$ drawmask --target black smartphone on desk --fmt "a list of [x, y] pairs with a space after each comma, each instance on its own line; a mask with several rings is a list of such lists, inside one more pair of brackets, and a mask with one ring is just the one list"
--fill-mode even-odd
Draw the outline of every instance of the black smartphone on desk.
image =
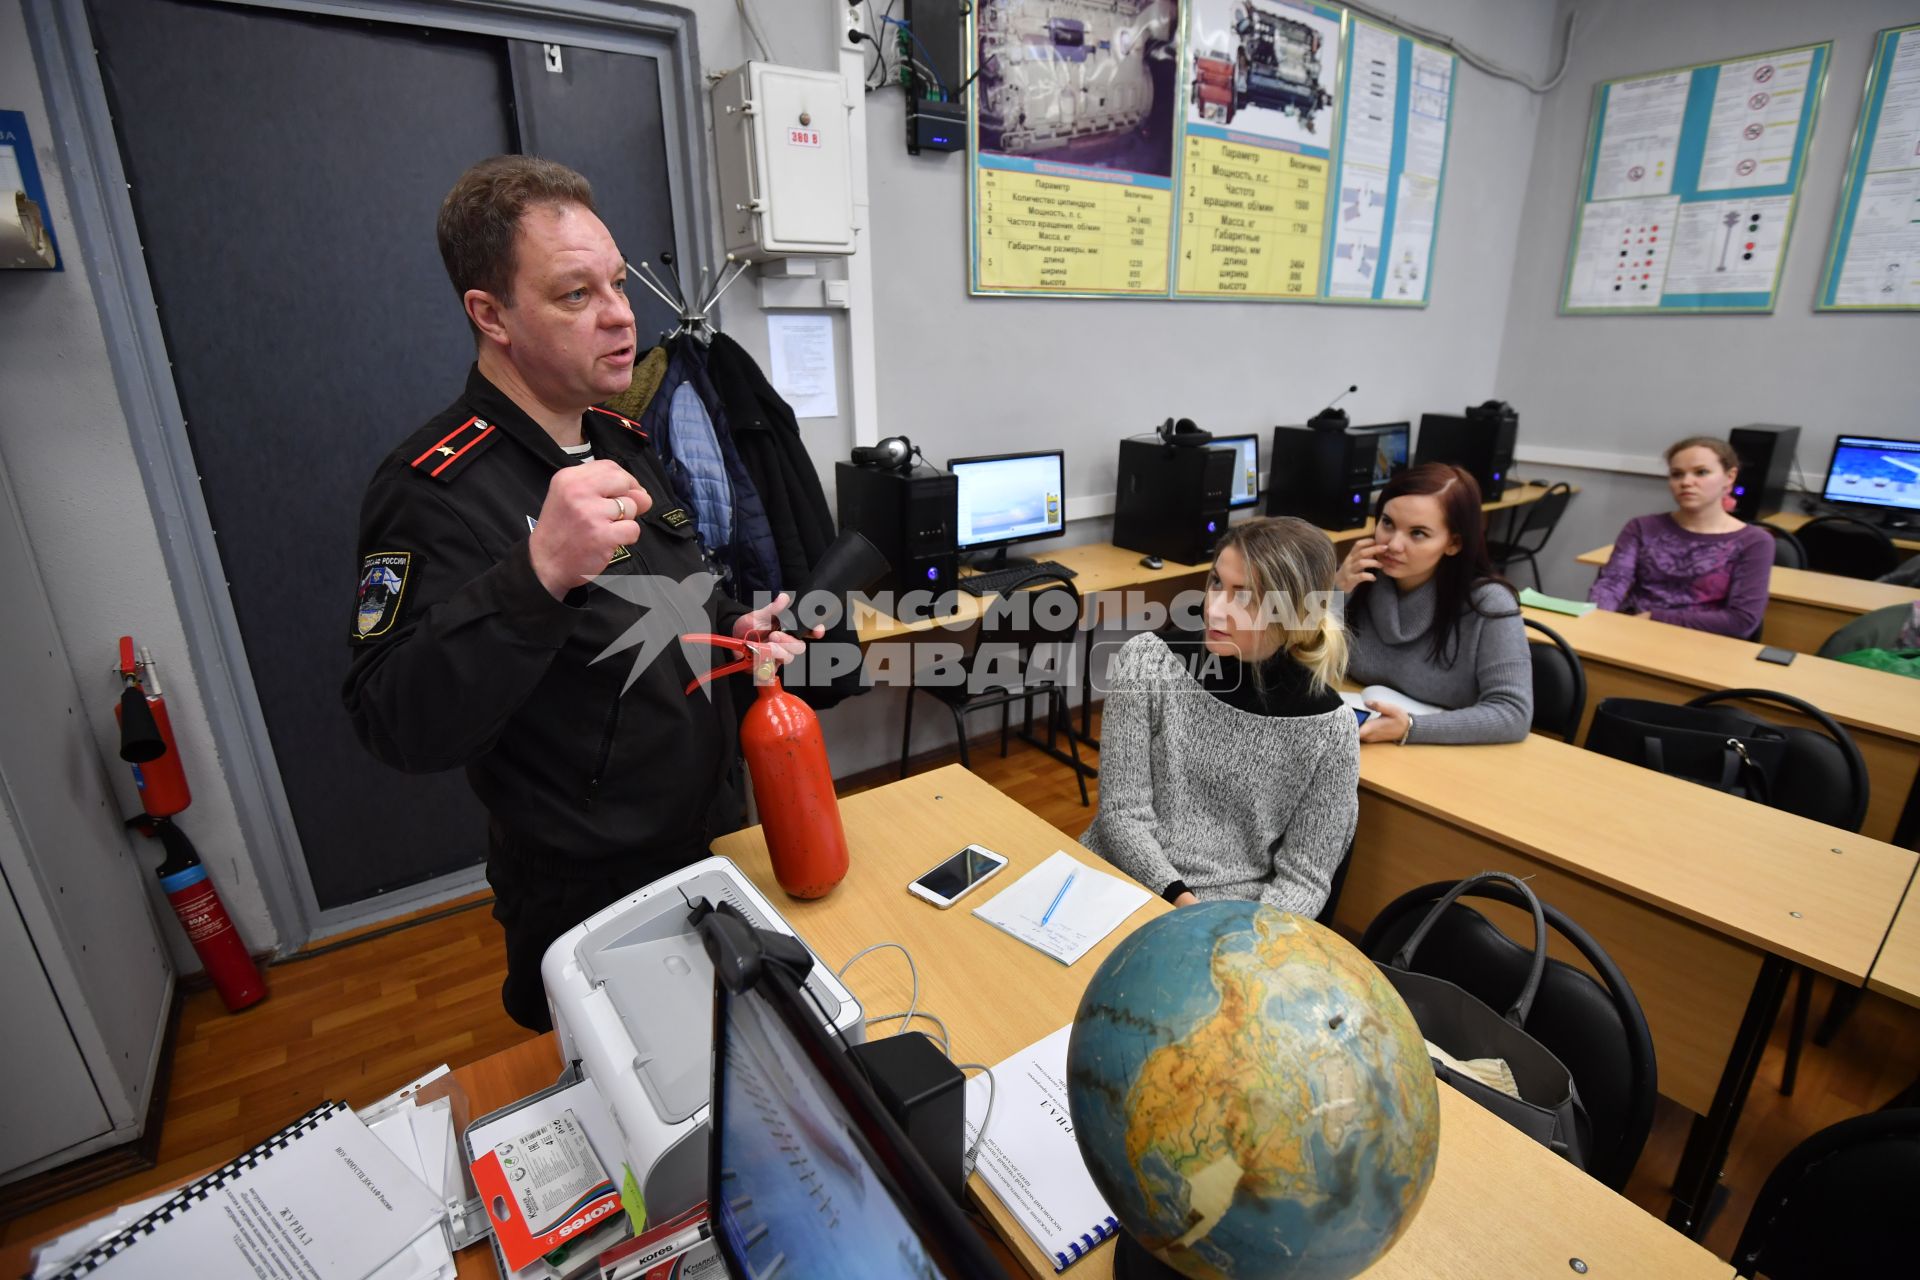
[[1792, 663], [1797, 655], [1794, 651], [1774, 646], [1764, 646], [1756, 656], [1758, 660], [1784, 666]]

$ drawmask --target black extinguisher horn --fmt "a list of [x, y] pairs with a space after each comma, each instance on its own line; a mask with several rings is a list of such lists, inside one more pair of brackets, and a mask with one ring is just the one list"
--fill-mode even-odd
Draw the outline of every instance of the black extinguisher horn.
[[150, 762], [165, 754], [167, 748], [143, 691], [137, 682], [129, 681], [121, 695], [121, 735], [119, 753], [123, 761], [138, 764]]

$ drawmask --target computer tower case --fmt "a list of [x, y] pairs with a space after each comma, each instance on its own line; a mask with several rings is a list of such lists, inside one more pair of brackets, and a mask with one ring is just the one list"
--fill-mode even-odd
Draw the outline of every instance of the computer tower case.
[[1335, 530], [1359, 527], [1367, 520], [1376, 441], [1370, 436], [1299, 426], [1281, 426], [1274, 428], [1266, 511], [1269, 516], [1296, 516], [1324, 529]]
[[1237, 454], [1229, 450], [1169, 445], [1156, 435], [1123, 439], [1120, 443], [1118, 480], [1112, 542], [1117, 546], [1185, 564], [1209, 564], [1220, 535], [1226, 530]]
[[[956, 536], [958, 479], [924, 464], [907, 470], [858, 465], [843, 461], [835, 464], [838, 527], [860, 531], [887, 559], [892, 569], [877, 589], [892, 593], [897, 602], [909, 592], [928, 592], [935, 598], [953, 590], [958, 568]], [[896, 608], [896, 616], [909, 620], [906, 614]]]
[[1796, 426], [1754, 424], [1732, 429], [1727, 439], [1741, 461], [1733, 492], [1735, 503], [1732, 514], [1743, 521], [1754, 522], [1783, 509], [1785, 495], [1798, 447], [1800, 428]]
[[1480, 489], [1483, 501], [1498, 500], [1513, 466], [1518, 424], [1517, 413], [1499, 401], [1469, 409], [1465, 415], [1423, 414], [1414, 453], [1414, 463], [1440, 462], [1459, 466], [1473, 476]]

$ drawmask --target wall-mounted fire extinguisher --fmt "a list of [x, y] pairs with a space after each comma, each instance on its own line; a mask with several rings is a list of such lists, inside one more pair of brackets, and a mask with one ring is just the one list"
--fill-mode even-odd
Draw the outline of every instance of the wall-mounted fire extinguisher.
[[189, 839], [170, 819], [192, 802], [151, 655], [142, 648], [137, 655], [131, 636], [120, 638], [118, 673], [124, 686], [116, 714], [121, 734], [120, 756], [132, 765], [144, 812], [126, 825], [162, 842], [166, 857], [157, 871], [163, 891], [228, 1011], [239, 1011], [266, 996], [266, 986]]
[[743, 656], [697, 677], [686, 687], [689, 694], [705, 681], [751, 668], [760, 693], [740, 724], [740, 745], [747, 762], [776, 880], [788, 894], [801, 898], [820, 898], [832, 890], [848, 872], [849, 856], [821, 726], [812, 708], [780, 686], [775, 655], [770, 645], [713, 634], [690, 634], [681, 638], [687, 643], [708, 643]]

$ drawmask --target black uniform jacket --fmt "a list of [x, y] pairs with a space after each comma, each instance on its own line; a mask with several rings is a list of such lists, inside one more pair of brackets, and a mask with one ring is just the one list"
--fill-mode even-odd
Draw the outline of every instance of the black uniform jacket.
[[[602, 875], [624, 864], [679, 866], [741, 821], [734, 680], [713, 681], [712, 694], [684, 691], [692, 671], [674, 635], [706, 629], [726, 634], [743, 609], [710, 584], [691, 515], [677, 506], [660, 460], [636, 423], [597, 408], [582, 417], [594, 457], [620, 463], [654, 499], [637, 543], [610, 563], [602, 580], [555, 601], [532, 571], [528, 543], [553, 475], [573, 459], [475, 368], [462, 396], [379, 464], [367, 491], [360, 520], [360, 588], [350, 635], [354, 653], [343, 696], [360, 741], [381, 761], [407, 772], [462, 768], [512, 851], [533, 867], [560, 875]], [[652, 660], [635, 672], [640, 651]]]

